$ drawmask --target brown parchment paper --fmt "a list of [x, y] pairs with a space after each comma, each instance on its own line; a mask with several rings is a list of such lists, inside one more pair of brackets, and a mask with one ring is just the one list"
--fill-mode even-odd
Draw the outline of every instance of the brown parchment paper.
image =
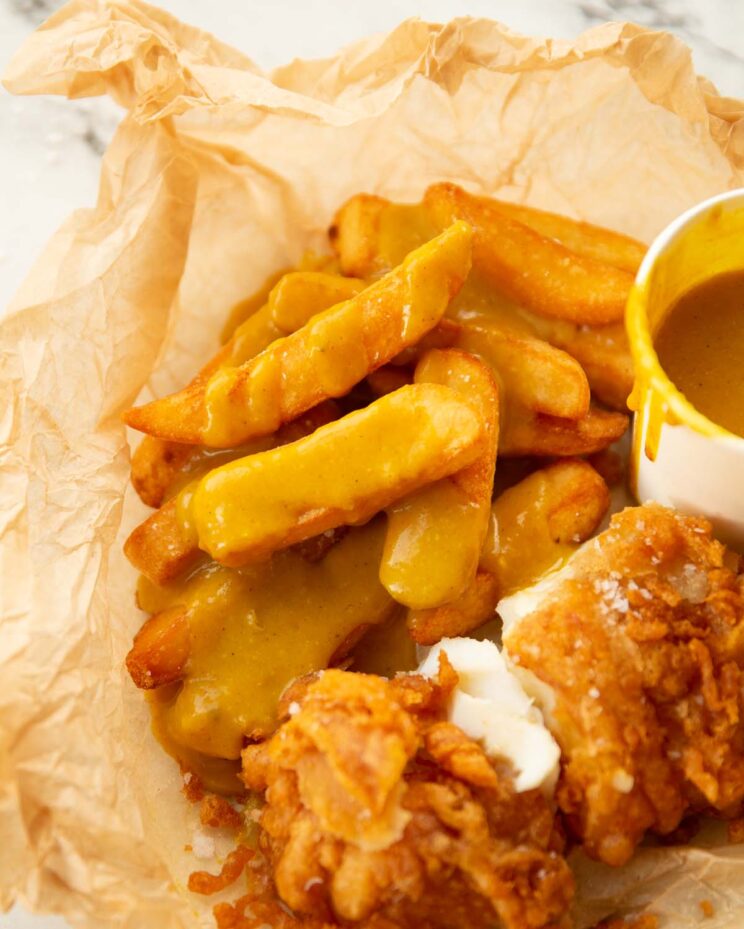
[[[63, 913], [75, 926], [168, 929], [210, 923], [210, 904], [183, 891], [188, 871], [207, 864], [182, 851], [195, 838], [194, 812], [179, 794], [180, 777], [150, 734], [145, 704], [122, 670], [123, 658], [141, 618], [132, 602], [133, 575], [120, 553], [121, 539], [143, 511], [128, 487], [128, 444], [117, 414], [137, 396], [174, 389], [214, 347], [229, 307], [308, 248], [325, 249], [325, 229], [337, 205], [358, 190], [413, 200], [431, 182], [444, 179], [603, 224], [648, 240], [679, 212], [709, 195], [744, 183], [744, 108], [693, 73], [689, 50], [672, 36], [621, 23], [594, 28], [573, 42], [526, 38], [488, 20], [457, 19], [444, 26], [409, 20], [388, 35], [359, 41], [326, 61], [294, 62], [268, 75], [227, 45], [137, 0], [73, 0], [26, 41], [4, 78], [11, 92], [79, 95], [112, 94], [126, 112], [104, 160], [97, 206], [74, 214], [53, 238], [21, 288], [0, 331], [0, 901]], [[645, 850], [621, 872], [580, 861], [579, 927], [610, 913], [653, 908], [678, 929], [699, 925], [701, 898], [717, 908], [709, 929], [739, 929], [744, 923], [744, 847]]]

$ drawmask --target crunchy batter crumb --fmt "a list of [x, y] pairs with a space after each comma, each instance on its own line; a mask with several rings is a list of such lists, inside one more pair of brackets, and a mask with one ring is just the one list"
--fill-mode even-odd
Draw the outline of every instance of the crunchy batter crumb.
[[205, 871], [195, 871], [188, 878], [188, 889], [192, 892], [204, 895], [210, 895], [222, 890], [234, 883], [241, 875], [246, 865], [255, 855], [254, 850], [240, 844], [236, 849], [229, 853], [219, 873], [215, 875]]
[[201, 825], [216, 828], [220, 827], [238, 829], [242, 824], [242, 816], [225, 798], [214, 794], [206, 794], [201, 801], [200, 814]]
[[183, 783], [182, 790], [183, 794], [189, 802], [194, 803], [200, 802], [204, 798], [206, 791], [201, 781], [197, 775], [186, 769], [182, 768]]
[[[498, 924], [504, 929], [565, 929], [575, 881], [561, 853], [563, 840], [552, 806], [540, 790], [516, 793], [510, 767], [488, 759], [481, 748], [446, 720], [447, 697], [458, 677], [444, 657], [438, 680], [403, 674], [391, 681], [371, 675], [328, 670], [294, 688], [292, 696], [299, 708], [268, 742], [247, 747], [243, 754], [243, 777], [250, 789], [266, 793], [259, 846], [265, 857], [269, 896], [252, 894], [230, 907], [215, 911], [219, 929], [235, 929], [344, 926], [368, 929], [450, 929], [454, 926], [482, 929]], [[296, 914], [296, 922], [288, 918], [282, 903]]]
[[553, 691], [549, 724], [563, 752], [557, 800], [569, 827], [589, 855], [615, 866], [625, 864], [648, 829], [664, 836], [676, 830], [686, 815], [709, 812], [727, 817], [741, 815], [744, 796], [744, 577], [726, 568], [726, 549], [712, 538], [710, 524], [701, 518], [685, 517], [656, 504], [626, 509], [612, 518], [609, 529], [584, 546], [571, 560], [571, 573], [527, 615], [515, 619], [503, 636], [508, 654]]

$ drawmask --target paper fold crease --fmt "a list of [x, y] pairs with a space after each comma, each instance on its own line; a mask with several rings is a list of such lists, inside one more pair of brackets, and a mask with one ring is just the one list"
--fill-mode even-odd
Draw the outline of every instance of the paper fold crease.
[[[133, 577], [120, 552], [121, 537], [142, 511], [127, 485], [128, 451], [118, 414], [140, 391], [161, 393], [180, 384], [213, 348], [229, 308], [277, 269], [294, 263], [306, 248], [326, 249], [325, 227], [341, 201], [359, 190], [412, 200], [431, 182], [445, 180], [601, 223], [648, 240], [677, 214], [700, 199], [744, 182], [744, 108], [695, 75], [687, 47], [671, 36], [624, 23], [597, 27], [572, 42], [526, 38], [490, 21], [459, 19], [444, 25], [408, 20], [388, 35], [362, 40], [327, 60], [292, 63], [266, 75], [242, 53], [142, 2], [73, 0], [24, 43], [4, 78], [10, 91], [81, 96], [109, 93], [128, 111], [104, 159], [98, 205], [73, 214], [43, 251], [0, 327], [0, 603], [2, 614], [0, 716], [0, 905], [18, 898], [30, 906], [64, 913], [75, 925], [160, 929], [210, 923], [209, 904], [181, 892], [189, 869], [204, 866], [182, 851], [194, 832], [193, 814], [178, 793], [178, 773], [150, 736], [144, 702], [123, 673], [122, 659], [141, 619], [132, 602]], [[587, 869], [579, 926], [618, 908], [657, 902], [666, 914], [704, 892], [721, 897], [710, 929], [732, 929], [744, 919], [744, 903], [729, 891], [742, 851], [674, 850], [674, 878], [655, 879], [666, 864], [645, 854], [629, 870], [601, 879]]]

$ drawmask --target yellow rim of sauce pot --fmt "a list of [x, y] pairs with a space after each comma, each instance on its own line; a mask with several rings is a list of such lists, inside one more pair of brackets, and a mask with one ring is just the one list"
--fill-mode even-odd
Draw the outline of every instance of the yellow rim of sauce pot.
[[653, 342], [654, 335], [669, 309], [688, 290], [717, 275], [744, 268], [744, 189], [737, 189], [708, 199], [680, 215], [655, 239], [644, 258], [629, 296], [626, 313], [626, 324], [635, 370], [635, 384], [628, 402], [635, 414], [631, 468], [631, 488], [638, 497], [638, 473], [644, 457], [651, 462], [656, 461], [663, 425], [684, 425], [700, 435], [734, 445], [738, 453], [744, 453], [744, 440], [709, 419], [695, 408], [672, 382], [661, 366]]

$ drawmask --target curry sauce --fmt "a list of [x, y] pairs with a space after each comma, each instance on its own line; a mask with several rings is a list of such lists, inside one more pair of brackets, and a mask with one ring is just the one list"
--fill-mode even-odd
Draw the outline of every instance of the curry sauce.
[[654, 341], [660, 364], [670, 379], [698, 411], [718, 425], [739, 436], [744, 436], [744, 269], [713, 277], [683, 294], [672, 306], [663, 320]]
[[[183, 580], [161, 588], [142, 578], [138, 592], [139, 606], [152, 614], [183, 604], [188, 618], [192, 650], [181, 682], [161, 688], [154, 700], [156, 735], [192, 771], [194, 753], [218, 759], [237, 759], [246, 738], [266, 737], [276, 727], [278, 699], [288, 683], [306, 673], [327, 667], [360, 630], [391, 618], [396, 607], [378, 579], [378, 568], [385, 533], [385, 518], [380, 518], [350, 532], [319, 561], [312, 563], [295, 551], [278, 552], [268, 562], [233, 570], [209, 561]], [[217, 764], [215, 773], [222, 775], [222, 768]]]

